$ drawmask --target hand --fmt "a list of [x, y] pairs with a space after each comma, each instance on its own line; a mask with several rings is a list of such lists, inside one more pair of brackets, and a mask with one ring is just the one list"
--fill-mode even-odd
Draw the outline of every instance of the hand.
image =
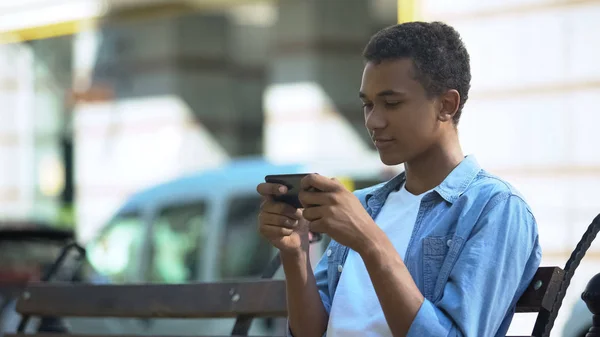
[[304, 207], [303, 216], [309, 223], [310, 231], [328, 234], [335, 241], [360, 253], [373, 242], [381, 230], [366, 211], [356, 196], [345, 188], [339, 181], [316, 174], [312, 174], [302, 179], [299, 197]]
[[259, 215], [259, 231], [269, 242], [283, 253], [299, 253], [308, 251], [309, 239], [308, 221], [303, 218], [302, 211], [291, 206], [285, 203], [274, 201], [273, 197], [287, 193], [287, 187], [283, 185], [268, 183], [262, 183], [257, 186], [257, 192], [263, 196], [263, 201]]

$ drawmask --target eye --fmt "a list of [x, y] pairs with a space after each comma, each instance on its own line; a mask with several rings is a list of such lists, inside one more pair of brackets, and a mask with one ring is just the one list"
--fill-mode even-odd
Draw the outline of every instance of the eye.
[[365, 109], [371, 109], [373, 105], [372, 103], [368, 102], [363, 102], [362, 106], [364, 110]]

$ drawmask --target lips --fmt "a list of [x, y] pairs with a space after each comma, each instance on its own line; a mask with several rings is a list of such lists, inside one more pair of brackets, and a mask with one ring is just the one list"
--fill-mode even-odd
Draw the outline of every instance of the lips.
[[375, 146], [379, 149], [383, 149], [388, 147], [392, 145], [394, 141], [394, 139], [388, 138], [374, 138], [374, 142]]

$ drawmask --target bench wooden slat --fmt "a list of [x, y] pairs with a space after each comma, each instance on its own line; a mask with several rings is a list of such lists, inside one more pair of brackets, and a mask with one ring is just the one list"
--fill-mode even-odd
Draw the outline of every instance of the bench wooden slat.
[[[29, 285], [17, 302], [17, 312], [38, 316], [79, 317], [185, 318], [216, 318], [235, 317], [241, 315], [249, 315], [257, 317], [283, 317], [287, 316], [285, 280], [258, 280], [257, 281], [166, 285], [162, 284], [112, 285], [98, 285], [63, 283], [41, 283]], [[517, 303], [516, 312], [537, 312], [550, 309], [556, 297], [560, 283], [564, 276], [564, 271], [558, 267], [540, 267], [536, 273], [533, 280]], [[48, 334], [35, 334], [40, 337], [98, 337], [93, 335]], [[32, 336], [25, 334], [14, 334], [5, 336], [18, 337]], [[114, 337], [134, 337], [117, 335]]]
[[47, 283], [31, 284], [21, 296], [17, 304], [17, 311], [23, 314], [68, 317], [102, 317], [173, 318], [219, 318], [234, 317], [245, 314], [251, 314], [258, 317], [287, 317], [285, 280], [258, 280], [258, 281], [213, 283], [185, 284], [170, 285], [166, 284], [130, 285], [103, 285]]
[[[5, 334], [4, 337], [33, 337], [31, 336], [40, 337], [106, 337], [106, 335], [98, 335], [66, 334], [46, 333], [34, 334], [36, 335], [28, 334]], [[233, 335], [223, 336], [216, 336], [184, 336], [187, 337], [248, 337], [246, 336]], [[112, 335], [111, 333], [110, 337], [140, 337], [140, 335]], [[157, 336], [153, 335], [152, 337], [179, 337], [174, 335], [164, 336]], [[509, 337], [533, 337], [529, 335], [530, 336], [506, 336]], [[272, 336], [275, 337], [285, 337], [283, 336]]]
[[[557, 294], [560, 283], [564, 276], [564, 271], [558, 267], [539, 267], [531, 283], [518, 301], [516, 311], [519, 312], [539, 312], [542, 307], [547, 310], [551, 310], [552, 305]], [[538, 281], [541, 281], [541, 287], [536, 290], [535, 286]]]
[[[107, 335], [99, 335], [77, 334], [66, 334], [48, 333], [44, 333], [28, 334], [22, 333], [24, 334], [5, 334], [4, 337], [107, 337]], [[183, 337], [246, 337], [248, 336], [236, 335], [219, 336], [213, 335], [201, 335], [197, 336], [180, 336]], [[113, 335], [109, 335], [109, 337], [139, 337], [142, 335]], [[178, 337], [177, 335], [161, 336], [157, 336], [153, 335], [150, 337]], [[271, 336], [274, 337], [286, 337], [284, 336]]]
[[[139, 317], [143, 318], [160, 317], [189, 318], [216, 317], [229, 317], [256, 312], [256, 316], [264, 316], [281, 317], [286, 316], [285, 293], [285, 282], [278, 280], [260, 280], [251, 282], [211, 283], [166, 285], [97, 285], [42, 283], [30, 285], [27, 289], [28, 299], [22, 296], [17, 306], [18, 311], [25, 314], [83, 317]], [[516, 312], [537, 312], [542, 308], [550, 310], [565, 272], [560, 267], [540, 267], [536, 273], [532, 282], [517, 303]], [[541, 280], [541, 287], [536, 290], [534, 285]], [[234, 294], [229, 293], [233, 288]], [[235, 303], [234, 298], [239, 298]]]
[[11, 298], [16, 297], [22, 293], [22, 292], [26, 287], [26, 283], [21, 284], [17, 284], [8, 282], [4, 282], [0, 281], [0, 297], [9, 298]]

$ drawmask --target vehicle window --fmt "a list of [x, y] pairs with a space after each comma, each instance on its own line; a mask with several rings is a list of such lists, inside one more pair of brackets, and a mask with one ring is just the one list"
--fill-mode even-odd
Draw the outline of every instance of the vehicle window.
[[0, 240], [0, 281], [16, 281], [39, 280], [40, 278], [54, 262], [59, 255], [62, 248], [66, 243], [47, 240], [31, 240]]
[[197, 267], [201, 261], [198, 261], [199, 249], [204, 246], [207, 239], [209, 229], [207, 225], [205, 202], [195, 204], [185, 205], [168, 208], [161, 212], [154, 225], [152, 239], [152, 261], [150, 281], [158, 283], [181, 283], [193, 280], [199, 277]]
[[135, 280], [133, 277], [139, 263], [140, 258], [139, 253], [143, 238], [143, 220], [138, 216], [133, 215], [116, 219], [99, 237], [88, 246], [88, 257], [91, 264], [97, 272], [109, 278], [113, 282], [118, 283], [129, 282]]
[[220, 262], [221, 276], [224, 279], [230, 279], [261, 276], [260, 275], [270, 260], [273, 251], [270, 244], [259, 235], [257, 228], [258, 214], [260, 210], [261, 198], [253, 196], [251, 197], [239, 197], [231, 199], [229, 203], [228, 214], [225, 225], [225, 229], [221, 246]]

